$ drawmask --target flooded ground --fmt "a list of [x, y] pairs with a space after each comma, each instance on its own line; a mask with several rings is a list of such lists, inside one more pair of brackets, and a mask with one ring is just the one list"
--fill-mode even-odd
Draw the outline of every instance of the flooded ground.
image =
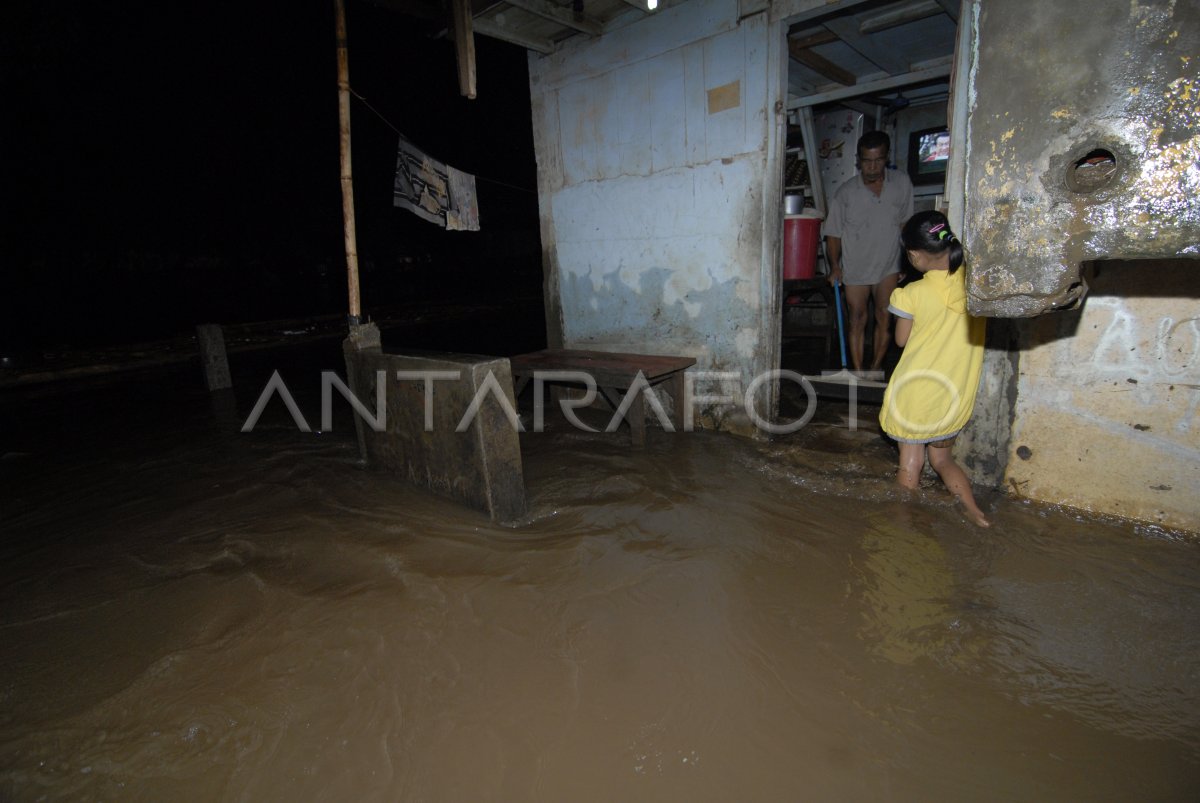
[[[970, 526], [936, 484], [909, 500], [891, 485], [892, 453], [870, 428], [852, 432], [831, 408], [795, 436], [768, 444], [718, 434], [649, 432], [646, 450], [630, 451], [625, 434], [593, 435], [558, 426], [521, 437], [531, 515], [511, 529], [359, 466], [348, 414], [325, 434], [300, 434], [280, 408], [245, 435], [211, 407], [193, 365], [124, 375], [112, 381], [23, 391], [3, 398], [0, 711], [0, 799], [94, 799], [650, 801], [749, 800], [1196, 800], [1200, 793], [1200, 549], [1193, 537], [1075, 515], [983, 493], [991, 531]], [[312, 376], [311, 405], [320, 367], [339, 367], [336, 343], [324, 351], [273, 355], [296, 396], [300, 366]], [[265, 356], [235, 377], [243, 417], [272, 368]]]

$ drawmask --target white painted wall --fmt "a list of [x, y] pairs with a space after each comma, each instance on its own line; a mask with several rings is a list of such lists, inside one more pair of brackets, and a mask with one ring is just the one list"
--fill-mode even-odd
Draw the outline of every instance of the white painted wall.
[[740, 371], [744, 382], [778, 364], [779, 323], [773, 299], [778, 292], [781, 175], [774, 168], [784, 120], [775, 109], [784, 89], [783, 29], [760, 14], [739, 21], [737, 0], [691, 0], [593, 40], [578, 39], [551, 56], [530, 55], [530, 75], [545, 265], [549, 341], [566, 347], [696, 356], [701, 368]]

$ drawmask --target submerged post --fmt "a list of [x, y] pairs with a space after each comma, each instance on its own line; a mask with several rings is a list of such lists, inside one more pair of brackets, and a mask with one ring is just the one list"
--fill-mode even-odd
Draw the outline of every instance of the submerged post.
[[361, 309], [356, 240], [351, 157], [348, 55], [344, 0], [335, 0], [338, 81], [339, 95], [339, 126], [341, 183], [343, 206], [344, 234], [348, 281], [349, 311], [349, 324], [352, 328], [360, 323]]
[[214, 324], [203, 324], [196, 327], [198, 347], [207, 387], [210, 392], [230, 388], [232, 384], [226, 349], [221, 326]]

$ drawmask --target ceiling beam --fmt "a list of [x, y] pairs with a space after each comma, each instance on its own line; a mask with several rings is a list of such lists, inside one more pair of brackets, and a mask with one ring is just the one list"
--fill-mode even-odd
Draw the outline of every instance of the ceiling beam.
[[648, 9], [644, 0], [640, 3], [639, 0], [622, 0], [628, 5], [639, 10], [644, 14], [648, 13]]
[[864, 34], [874, 33], [926, 18], [943, 14], [945, 8], [936, 0], [915, 0], [913, 1], [888, 7], [880, 12], [860, 17], [859, 31]]
[[823, 20], [833, 15], [854, 13], [862, 7], [870, 7], [878, 4], [868, 0], [826, 0], [814, 2], [810, 0], [792, 4], [802, 6], [806, 9], [788, 18], [792, 21], [791, 30], [803, 26], [812, 26], [814, 20]]
[[789, 40], [788, 47], [790, 56], [798, 62], [808, 67], [824, 77], [847, 86], [853, 86], [856, 82], [855, 75], [809, 49], [802, 48]]
[[839, 102], [845, 107], [863, 114], [871, 119], [873, 124], [878, 112], [878, 107], [855, 100], [847, 99]]
[[547, 39], [542, 39], [520, 34], [497, 23], [491, 18], [480, 17], [473, 20], [473, 28], [476, 33], [504, 41], [547, 55], [556, 51], [555, 43]]
[[805, 97], [788, 103], [789, 110], [857, 97], [874, 93], [932, 81], [950, 76], [952, 66], [948, 59], [946, 62], [901, 75], [890, 76], [851, 87], [847, 87]]
[[819, 45], [838, 41], [838, 36], [827, 30], [821, 30], [801, 37], [789, 37], [789, 47], [793, 46], [805, 49]]
[[858, 19], [851, 16], [827, 20], [824, 25], [858, 53], [889, 74], [896, 75], [908, 71], [908, 64], [893, 51], [885, 48], [860, 32]]
[[961, 4], [960, 0], [937, 0], [945, 13], [949, 16], [951, 20], [957, 24], [961, 10]]
[[603, 26], [600, 22], [581, 13], [577, 14], [566, 8], [552, 4], [546, 0], [505, 0], [509, 5], [593, 37], [601, 36]]

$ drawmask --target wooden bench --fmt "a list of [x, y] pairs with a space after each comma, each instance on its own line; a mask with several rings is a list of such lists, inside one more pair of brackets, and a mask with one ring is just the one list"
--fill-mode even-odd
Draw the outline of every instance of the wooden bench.
[[[510, 357], [515, 393], [518, 397], [536, 373], [552, 371], [575, 371], [585, 373], [593, 378], [598, 389], [615, 410], [619, 408], [623, 394], [628, 391], [640, 372], [650, 386], [663, 384], [672, 398], [672, 413], [677, 430], [682, 428], [684, 417], [684, 371], [697, 363], [693, 358], [664, 355], [653, 355], [565, 349], [548, 349]], [[645, 411], [637, 398], [623, 420], [630, 426], [633, 445], [639, 447], [645, 444]]]

